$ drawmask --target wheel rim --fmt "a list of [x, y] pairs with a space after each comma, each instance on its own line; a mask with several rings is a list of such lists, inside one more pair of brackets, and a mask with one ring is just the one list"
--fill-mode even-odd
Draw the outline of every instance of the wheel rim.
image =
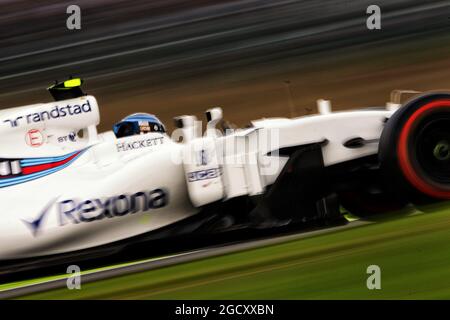
[[450, 156], [450, 149], [449, 142], [446, 140], [442, 140], [438, 142], [433, 150], [433, 154], [436, 159], [440, 161], [445, 161], [449, 160]]
[[[412, 147], [413, 158], [414, 156], [417, 160], [417, 164], [424, 175], [427, 176], [431, 180], [442, 184], [446, 184], [450, 183], [450, 119], [443, 118], [438, 120], [430, 121], [421, 129], [419, 130], [416, 138], [413, 143], [416, 145]], [[433, 117], [440, 117], [440, 115], [438, 114]], [[427, 121], [426, 117], [423, 121]]]

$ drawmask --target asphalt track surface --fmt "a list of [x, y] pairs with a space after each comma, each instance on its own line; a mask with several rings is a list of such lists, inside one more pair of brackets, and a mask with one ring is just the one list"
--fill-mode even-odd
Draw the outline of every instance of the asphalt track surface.
[[[305, 232], [287, 235], [277, 236], [265, 239], [254, 240], [226, 245], [209, 247], [182, 253], [175, 254], [157, 258], [152, 258], [130, 263], [125, 263], [121, 265], [108, 267], [90, 271], [85, 271], [81, 278], [82, 284], [125, 275], [156, 269], [189, 262], [257, 248], [269, 246], [281, 243], [344, 230], [365, 225], [372, 222], [359, 220], [353, 221], [345, 225]], [[52, 280], [38, 280], [34, 283], [30, 284], [18, 285], [12, 289], [0, 290], [0, 299], [10, 299], [22, 296], [54, 289], [63, 288], [67, 286], [67, 276]]]

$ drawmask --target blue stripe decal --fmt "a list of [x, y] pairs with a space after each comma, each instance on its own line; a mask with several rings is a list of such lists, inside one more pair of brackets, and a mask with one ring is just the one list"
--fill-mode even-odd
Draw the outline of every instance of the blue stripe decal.
[[34, 158], [24, 159], [20, 161], [20, 163], [22, 167], [26, 167], [36, 165], [45, 164], [55, 162], [62, 161], [72, 156], [78, 152], [78, 151], [66, 155], [58, 157], [40, 158]]
[[[81, 156], [86, 150], [82, 150], [78, 155], [71, 160], [65, 164], [61, 166], [53, 168], [43, 171], [34, 173], [27, 175], [15, 177], [14, 178], [2, 179], [0, 181], [0, 188], [6, 187], [14, 185], [19, 184], [33, 180], [46, 176], [61, 170], [67, 167]], [[75, 152], [69, 155], [69, 156], [74, 154]]]

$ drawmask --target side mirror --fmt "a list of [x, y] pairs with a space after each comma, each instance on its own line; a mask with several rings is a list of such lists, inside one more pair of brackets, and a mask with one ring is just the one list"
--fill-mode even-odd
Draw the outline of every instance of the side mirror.
[[199, 128], [200, 130], [200, 136], [201, 134], [201, 127], [200, 129], [199, 126], [199, 122], [198, 122], [196, 117], [195, 116], [187, 115], [182, 115], [184, 116], [179, 116], [174, 118], [174, 124], [177, 129], [181, 130], [181, 135], [183, 138], [183, 142], [187, 142], [192, 140], [198, 137]]
[[221, 121], [223, 117], [223, 113], [221, 108], [219, 107], [215, 107], [217, 108], [212, 108], [207, 110], [206, 112], [207, 124], [207, 128], [206, 135], [210, 137], [216, 137], [216, 128], [217, 124]]

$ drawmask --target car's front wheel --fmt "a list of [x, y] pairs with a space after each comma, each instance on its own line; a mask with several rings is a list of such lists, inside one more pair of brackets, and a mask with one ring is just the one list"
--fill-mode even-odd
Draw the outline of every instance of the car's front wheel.
[[412, 202], [420, 202], [427, 199], [450, 200], [450, 93], [429, 93], [409, 101], [388, 120], [380, 140], [379, 151], [380, 161], [386, 183], [397, 191], [407, 193]]

